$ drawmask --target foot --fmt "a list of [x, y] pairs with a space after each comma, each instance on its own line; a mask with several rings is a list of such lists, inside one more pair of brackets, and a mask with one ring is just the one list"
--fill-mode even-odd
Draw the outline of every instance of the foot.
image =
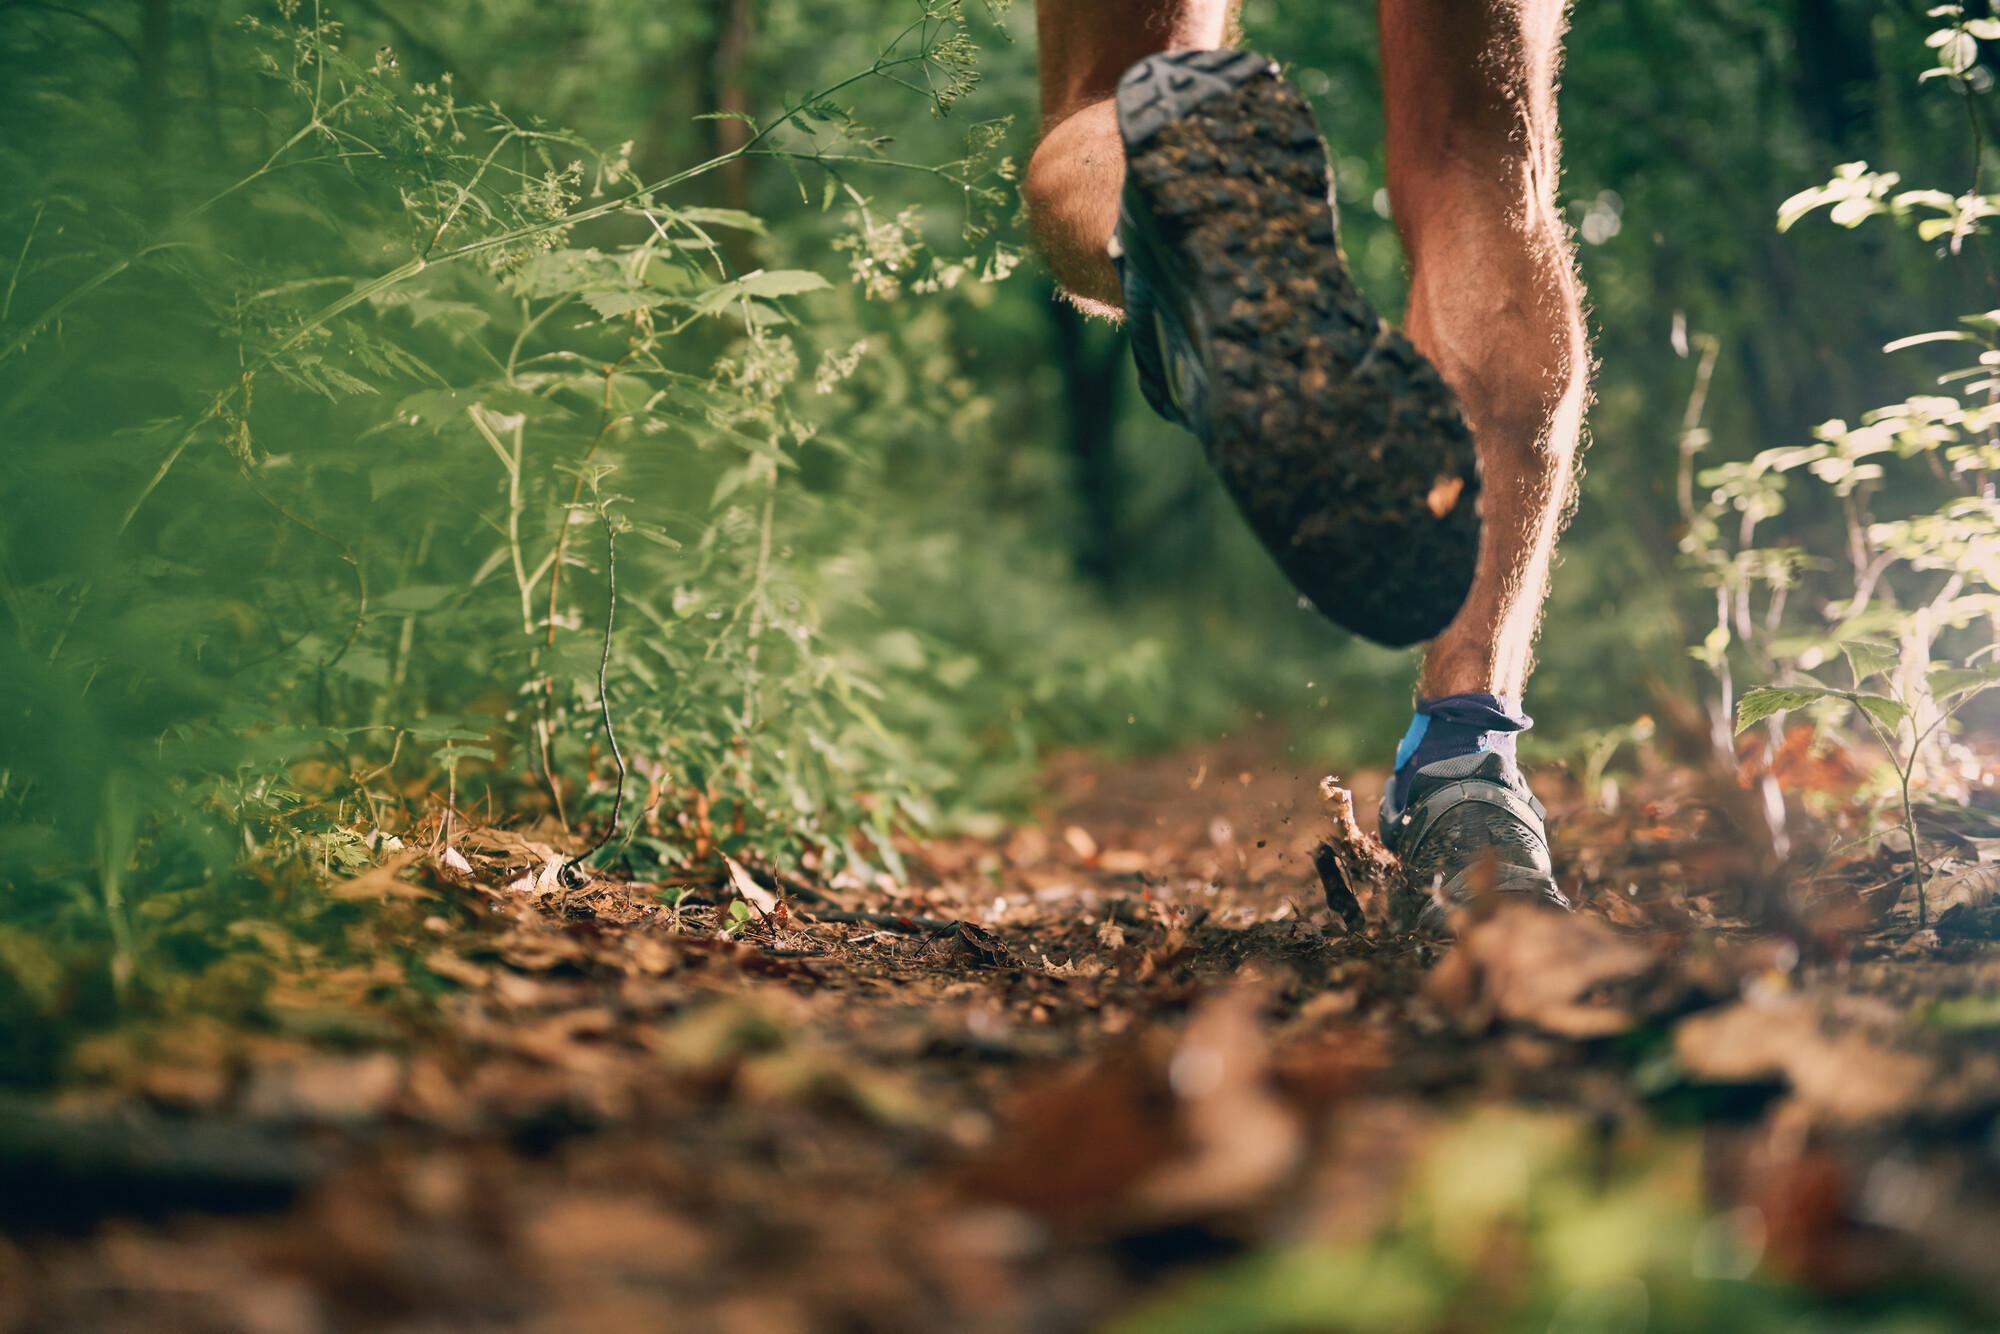
[[1124, 74], [1115, 100], [1127, 164], [1116, 245], [1134, 353], [1146, 397], [1164, 415], [1195, 433], [1248, 522], [1299, 590], [1339, 625], [1383, 644], [1404, 645], [1432, 638], [1452, 622], [1471, 585], [1479, 546], [1478, 475], [1472, 437], [1450, 388], [1402, 334], [1384, 325], [1350, 280], [1337, 242], [1327, 153], [1308, 105], [1268, 59], [1242, 51], [1182, 51], [1150, 57]]
[[1518, 896], [1566, 910], [1571, 906], [1553, 880], [1543, 806], [1532, 794], [1513, 759], [1503, 754], [1482, 752], [1436, 761], [1415, 771], [1395, 807], [1385, 801], [1380, 820], [1382, 842], [1401, 857], [1403, 868], [1402, 891], [1392, 898], [1391, 924], [1399, 930], [1443, 928], [1450, 909], [1491, 893]]

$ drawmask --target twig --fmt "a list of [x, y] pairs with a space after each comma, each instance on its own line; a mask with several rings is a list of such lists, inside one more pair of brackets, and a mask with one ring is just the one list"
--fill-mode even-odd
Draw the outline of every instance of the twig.
[[811, 915], [816, 920], [840, 924], [869, 925], [915, 934], [933, 935], [956, 930], [961, 923], [957, 920], [949, 920], [926, 917], [855, 910], [814, 908]]

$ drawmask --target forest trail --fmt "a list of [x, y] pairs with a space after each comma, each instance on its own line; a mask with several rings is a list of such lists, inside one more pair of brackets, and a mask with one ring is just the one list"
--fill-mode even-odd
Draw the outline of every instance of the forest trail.
[[[0, 1234], [0, 1329], [1014, 1329], [1288, 1327], [1444, 1328], [1478, 1310], [1483, 1322], [1627, 1329], [1634, 1301], [1662, 1328], [1727, 1328], [1826, 1302], [1908, 1295], [1973, 1320], [2000, 1290], [1996, 962], [1990, 896], [1965, 892], [1935, 937], [1856, 891], [1893, 853], [1855, 863], [1843, 901], [1872, 903], [1873, 922], [1820, 916], [1782, 939], [1735, 922], [1753, 866], [1725, 812], [1690, 772], [1661, 767], [1606, 809], [1549, 775], [1559, 865], [1584, 902], [1573, 918], [1515, 910], [1473, 925], [1454, 947], [1347, 931], [1322, 905], [1312, 852], [1328, 827], [1314, 772], [1241, 746], [1105, 767], [1071, 760], [1048, 778], [1048, 818], [1003, 836], [913, 847], [907, 885], [779, 888], [777, 907], [731, 908], [774, 885], [711, 884], [666, 905], [656, 888], [603, 881], [565, 892], [529, 839], [490, 829], [460, 835], [461, 862], [406, 854], [337, 891], [370, 904], [349, 929], [367, 964], [333, 964], [287, 938], [267, 942], [279, 974], [260, 1028], [184, 1023], [97, 1039], [80, 1062], [96, 1079], [51, 1107], [0, 1106], [0, 1211], [37, 1229]], [[2000, 815], [1968, 812], [1938, 875], [1977, 879]]]

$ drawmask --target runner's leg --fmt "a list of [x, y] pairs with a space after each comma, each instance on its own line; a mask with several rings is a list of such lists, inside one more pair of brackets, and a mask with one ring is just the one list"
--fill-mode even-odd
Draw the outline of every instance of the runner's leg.
[[1237, 0], [1037, 0], [1037, 15], [1043, 134], [1028, 168], [1025, 189], [1032, 224], [1057, 278], [1076, 303], [1092, 313], [1115, 314], [1122, 300], [1118, 279], [1105, 251], [1116, 227], [1125, 164], [1112, 99], [1121, 74], [1140, 59], [1163, 50], [1223, 47], [1232, 33]]
[[1420, 686], [1426, 697], [1480, 691], [1518, 699], [1527, 678], [1556, 543], [1574, 496], [1574, 467], [1588, 391], [1589, 356], [1570, 237], [1556, 201], [1558, 158], [1556, 87], [1565, 17], [1564, 0], [1379, 0], [1389, 192], [1413, 278], [1406, 331], [1456, 390], [1475, 435], [1483, 476], [1483, 532], [1478, 573], [1463, 611], [1429, 649]]

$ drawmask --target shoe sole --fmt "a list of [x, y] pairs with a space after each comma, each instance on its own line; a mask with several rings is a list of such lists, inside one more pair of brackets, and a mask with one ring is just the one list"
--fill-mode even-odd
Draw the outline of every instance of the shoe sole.
[[1127, 261], [1159, 269], [1160, 317], [1179, 326], [1148, 335], [1161, 337], [1167, 370], [1200, 405], [1194, 425], [1220, 478], [1251, 527], [1299, 591], [1335, 623], [1377, 642], [1398, 647], [1433, 638], [1454, 619], [1472, 583], [1479, 547], [1479, 477], [1471, 432], [1444, 379], [1402, 334], [1386, 326], [1350, 280], [1338, 245], [1326, 148], [1307, 103], [1264, 56], [1226, 50], [1167, 53], [1139, 62], [1122, 79], [1115, 101], [1127, 159], [1125, 210]]

